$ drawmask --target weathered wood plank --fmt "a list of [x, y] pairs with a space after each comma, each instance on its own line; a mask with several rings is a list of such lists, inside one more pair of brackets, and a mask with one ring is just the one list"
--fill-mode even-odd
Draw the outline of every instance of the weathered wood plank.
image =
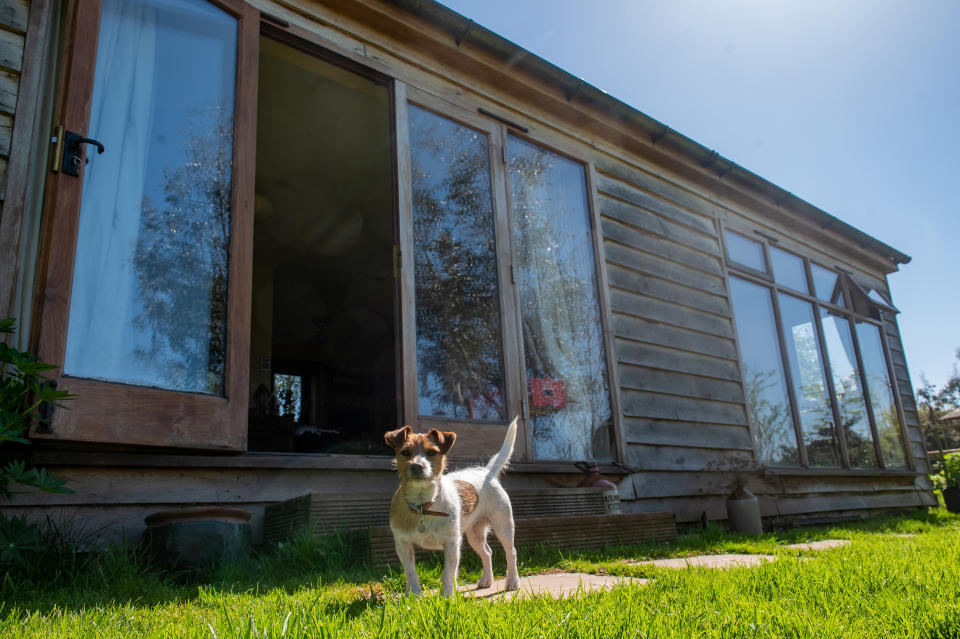
[[702, 449], [683, 447], [657, 446], [633, 444], [628, 446], [628, 465], [635, 469], [645, 472], [658, 470], [663, 471], [732, 471], [749, 468], [753, 463], [752, 451], [736, 450]]
[[0, 71], [0, 112], [13, 115], [15, 112], [19, 87], [19, 74], [6, 71]]
[[840, 494], [779, 498], [777, 505], [778, 510], [781, 515], [809, 514], [817, 512], [882, 508], [902, 508], [916, 507], [925, 505], [920, 493], [914, 492], [906, 493], [892, 492], [882, 493]]
[[733, 328], [729, 319], [696, 311], [692, 309], [658, 299], [642, 297], [634, 293], [617, 288], [611, 288], [610, 295], [611, 309], [628, 315], [726, 338], [733, 339]]
[[613, 329], [617, 336], [647, 343], [665, 345], [681, 350], [734, 360], [738, 357], [732, 339], [710, 335], [621, 313], [614, 311], [613, 316]]
[[23, 35], [0, 29], [0, 65], [6, 69], [17, 72], [21, 71], [25, 44], [25, 39]]
[[752, 440], [748, 429], [744, 426], [719, 425], [674, 421], [643, 419], [628, 417], [624, 418], [624, 435], [628, 444], [636, 444], [743, 450], [752, 451]]
[[726, 290], [723, 279], [720, 275], [712, 275], [677, 262], [664, 259], [661, 255], [640, 250], [636, 247], [612, 242], [608, 242], [603, 246], [607, 264], [615, 264], [639, 272], [654, 276], [711, 294], [726, 297]]
[[618, 361], [622, 364], [630, 364], [663, 370], [697, 375], [740, 382], [740, 372], [736, 362], [728, 359], [722, 359], [680, 351], [657, 344], [646, 344], [617, 338], [615, 348]]
[[723, 209], [697, 194], [648, 173], [627, 165], [613, 158], [603, 156], [596, 158], [596, 165], [599, 172], [662, 198], [701, 216], [711, 219], [721, 213]]
[[681, 244], [675, 243], [625, 225], [616, 220], [604, 216], [600, 219], [603, 236], [606, 240], [612, 240], [628, 246], [634, 247], [695, 268], [714, 275], [722, 275], [722, 271], [719, 258], [689, 248]]
[[0, 24], [12, 30], [22, 33], [26, 33], [29, 11], [29, 4], [28, 0], [0, 0]]
[[711, 314], [729, 317], [730, 313], [729, 305], [726, 298], [721, 296], [704, 292], [675, 284], [670, 281], [648, 276], [637, 272], [608, 262], [608, 278], [611, 285], [639, 294], [688, 306]]
[[697, 399], [678, 395], [671, 395], [626, 389], [622, 389], [624, 414], [635, 417], [716, 424], [726, 424], [746, 426], [747, 422], [744, 407], [740, 404]]
[[0, 156], [0, 202], [6, 199], [6, 187], [8, 164], [8, 159], [4, 157]]
[[9, 155], [12, 133], [13, 121], [12, 116], [0, 112], [0, 155], [8, 157]]
[[741, 384], [737, 382], [719, 380], [693, 375], [659, 370], [627, 364], [621, 364], [619, 370], [621, 387], [635, 390], [657, 392], [734, 403], [744, 403], [744, 394]]
[[[727, 519], [726, 504], [726, 495], [722, 496], [660, 498], [642, 499], [622, 503], [622, 510], [627, 513], [668, 511], [673, 513], [677, 523], [690, 523], [699, 522], [703, 514], [711, 521], [723, 520]], [[761, 516], [767, 516], [775, 512], [767, 505], [767, 500], [760, 499]]]
[[599, 206], [601, 214], [609, 218], [615, 219], [639, 231], [653, 234], [696, 249], [707, 254], [719, 256], [720, 252], [717, 240], [713, 235], [707, 235], [664, 219], [649, 211], [619, 200], [604, 196], [600, 198]]
[[598, 189], [605, 199], [614, 199], [645, 210], [649, 212], [687, 228], [687, 233], [694, 232], [701, 234], [713, 239], [716, 245], [716, 229], [712, 218], [691, 213], [659, 197], [653, 196], [639, 189], [632, 185], [598, 172]]

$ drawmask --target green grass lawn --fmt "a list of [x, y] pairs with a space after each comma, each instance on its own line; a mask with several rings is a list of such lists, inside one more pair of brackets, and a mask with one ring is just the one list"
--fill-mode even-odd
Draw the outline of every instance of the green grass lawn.
[[[887, 637], [960, 638], [960, 517], [933, 511], [839, 526], [782, 531], [755, 538], [736, 536], [714, 528], [664, 544], [608, 549], [602, 552], [565, 554], [546, 550], [520, 550], [521, 575], [557, 569], [653, 578], [648, 586], [620, 586], [613, 590], [559, 601], [541, 597], [516, 602], [495, 602], [433, 596], [410, 598], [402, 595], [403, 579], [399, 571], [374, 570], [366, 561], [359, 545], [348, 539], [300, 540], [240, 565], [223, 566], [197, 582], [182, 584], [152, 568], [140, 555], [118, 550], [87, 557], [51, 555], [33, 558], [33, 566], [16, 577], [6, 574], [0, 584], [0, 637], [321, 637]], [[625, 564], [622, 560], [734, 552], [776, 553], [780, 560], [752, 568], [670, 570]], [[799, 554], [781, 548], [782, 544], [828, 538], [851, 539], [850, 547]], [[467, 549], [459, 578], [468, 583], [479, 578], [479, 560]], [[420, 564], [424, 586], [437, 587], [442, 566], [435, 562]], [[503, 576], [502, 553], [495, 572]]]

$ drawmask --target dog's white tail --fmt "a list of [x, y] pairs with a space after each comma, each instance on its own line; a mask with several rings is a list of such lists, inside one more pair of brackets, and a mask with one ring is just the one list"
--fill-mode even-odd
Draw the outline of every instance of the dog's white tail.
[[508, 463], [512, 454], [517, 430], [517, 418], [515, 417], [508, 427], [504, 441], [501, 448], [495, 456], [487, 463], [486, 467], [489, 473], [488, 477], [496, 477], [504, 470]]

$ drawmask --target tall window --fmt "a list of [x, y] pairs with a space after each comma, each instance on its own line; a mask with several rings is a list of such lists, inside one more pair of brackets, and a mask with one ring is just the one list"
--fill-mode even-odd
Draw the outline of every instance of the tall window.
[[836, 272], [767, 243], [726, 229], [724, 238], [730, 274], [729, 282], [742, 360], [746, 396], [759, 462], [771, 466], [903, 469], [909, 467], [881, 332], [880, 315], [893, 307], [878, 292], [865, 289], [847, 274]]
[[531, 411], [533, 456], [548, 459], [611, 459], [612, 416], [609, 394], [584, 167], [523, 140], [509, 136], [509, 171], [512, 212], [526, 377]]
[[[527, 429], [518, 439], [519, 455], [539, 460], [609, 460], [615, 458], [615, 432], [586, 169], [584, 165], [510, 133], [504, 125], [455, 108], [414, 90], [405, 113], [409, 167], [410, 229], [408, 251], [413, 256], [413, 312], [416, 349], [406, 357], [406, 379], [415, 379], [416, 391], [406, 395], [422, 428], [455, 420], [458, 436], [481, 449], [500, 446], [503, 436], [489, 425], [502, 424], [523, 413]], [[409, 363], [415, 358], [415, 376]]]
[[409, 109], [412, 209], [413, 216], [418, 396], [420, 415], [486, 420], [504, 420], [504, 381], [498, 279], [488, 135], [411, 105]]

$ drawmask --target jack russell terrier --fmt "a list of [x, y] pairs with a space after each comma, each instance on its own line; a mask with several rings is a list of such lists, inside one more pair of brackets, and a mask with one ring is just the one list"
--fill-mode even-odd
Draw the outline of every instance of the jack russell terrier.
[[405, 572], [407, 593], [420, 594], [421, 590], [416, 570], [414, 545], [433, 550], [444, 550], [444, 570], [442, 578], [442, 593], [448, 597], [455, 592], [463, 534], [482, 561], [482, 572], [477, 589], [493, 586], [492, 551], [486, 540], [488, 531], [492, 528], [505, 551], [507, 563], [506, 590], [516, 590], [519, 585], [516, 552], [514, 546], [514, 524], [510, 499], [498, 479], [498, 475], [506, 466], [512, 454], [517, 426], [515, 418], [508, 428], [501, 449], [486, 465], [445, 474], [446, 456], [456, 439], [456, 433], [433, 430], [426, 434], [414, 434], [409, 425], [385, 434], [385, 441], [396, 451], [396, 463], [401, 483], [391, 502], [390, 523], [398, 556]]

